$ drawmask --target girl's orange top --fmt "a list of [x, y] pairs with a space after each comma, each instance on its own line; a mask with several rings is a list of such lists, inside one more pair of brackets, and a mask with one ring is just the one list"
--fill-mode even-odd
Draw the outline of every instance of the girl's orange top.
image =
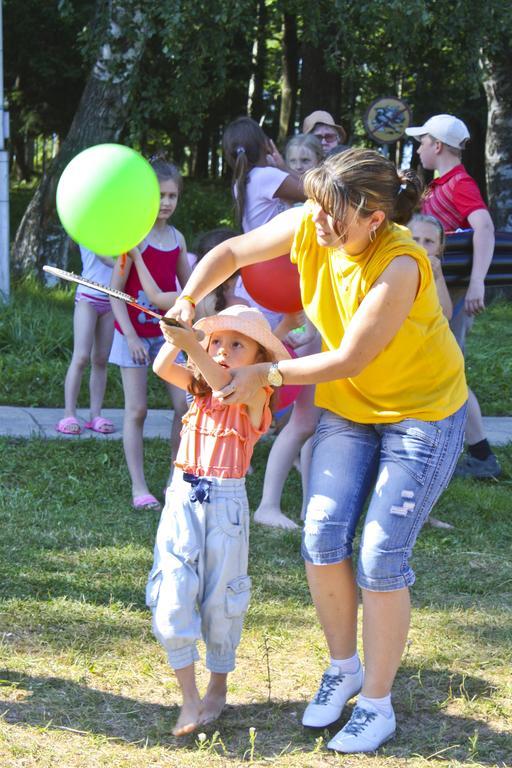
[[266, 400], [259, 429], [253, 426], [246, 405], [225, 405], [211, 395], [196, 397], [182, 420], [181, 440], [175, 464], [185, 472], [200, 476], [211, 476], [225, 478], [242, 478], [247, 474], [255, 445], [258, 440], [270, 427], [272, 416], [269, 403], [272, 392], [271, 388], [266, 388]]

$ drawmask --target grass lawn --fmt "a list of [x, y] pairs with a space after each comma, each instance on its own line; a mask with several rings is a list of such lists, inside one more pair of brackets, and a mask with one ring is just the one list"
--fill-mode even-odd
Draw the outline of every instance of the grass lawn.
[[[378, 768], [433, 766], [509, 766], [512, 753], [512, 541], [510, 481], [488, 484], [453, 481], [435, 513], [456, 525], [454, 532], [425, 528], [418, 542], [413, 563], [419, 580], [413, 590], [414, 609], [410, 639], [395, 686], [394, 701], [399, 725], [397, 737], [375, 756], [336, 756], [325, 751], [326, 732], [305, 731], [299, 723], [304, 705], [315, 689], [326, 661], [325, 646], [310, 603], [299, 552], [299, 535], [252, 527], [250, 567], [254, 589], [235, 673], [230, 678], [229, 707], [217, 725], [179, 741], [170, 733], [179, 700], [176, 683], [150, 628], [150, 616], [144, 605], [144, 589], [158, 516], [136, 514], [130, 508], [121, 443], [0, 440], [1, 487], [0, 538], [0, 765], [4, 768], [98, 768], [145, 768], [259, 765], [286, 766], [370, 766]], [[150, 487], [161, 488], [166, 476], [167, 444], [156, 439], [146, 444]], [[257, 446], [254, 475], [248, 478], [251, 508], [257, 504], [269, 443]], [[300, 497], [298, 474], [292, 472], [285, 491], [284, 508], [297, 517]], [[498, 452], [508, 478], [512, 474], [512, 446]], [[207, 679], [201, 664], [200, 683]]]
[[[315, 689], [326, 662], [325, 646], [309, 598], [299, 551], [300, 535], [252, 527], [250, 570], [254, 589], [235, 673], [230, 678], [229, 707], [217, 725], [178, 742], [171, 733], [179, 699], [176, 683], [150, 628], [150, 616], [144, 605], [144, 589], [158, 517], [132, 512], [121, 442], [0, 440], [0, 768], [144, 768], [266, 765], [299, 768], [328, 765], [382, 768], [433, 766], [510, 766], [512, 755], [512, 445], [497, 452], [505, 473], [499, 483], [452, 482], [434, 513], [457, 526], [452, 532], [425, 528], [417, 544], [413, 563], [418, 579], [413, 591], [414, 609], [410, 637], [393, 693], [399, 728], [395, 739], [374, 756], [337, 756], [324, 750], [328, 732], [305, 731], [299, 723], [304, 706]], [[64, 378], [71, 355], [73, 292], [67, 288], [46, 289], [29, 280], [14, 286], [12, 305], [0, 308], [0, 404], [62, 407]], [[497, 302], [479, 319], [468, 343], [468, 376], [486, 415], [512, 415], [512, 303]], [[156, 439], [145, 444], [150, 487], [160, 489], [166, 480], [168, 445]], [[247, 479], [252, 509], [258, 502], [270, 442], [257, 445], [254, 474]], [[293, 471], [285, 489], [284, 510], [297, 518], [300, 502], [299, 476]], [[121, 408], [124, 402], [117, 369], [110, 370], [105, 406]], [[167, 407], [167, 399], [159, 381], [150, 377], [149, 407]], [[86, 376], [79, 404], [87, 405]], [[201, 685], [207, 679], [200, 664]]]

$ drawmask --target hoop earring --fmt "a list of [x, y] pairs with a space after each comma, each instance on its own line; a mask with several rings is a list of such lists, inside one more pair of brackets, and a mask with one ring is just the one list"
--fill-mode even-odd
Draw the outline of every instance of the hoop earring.
[[370, 244], [371, 243], [375, 242], [376, 238], [376, 229], [371, 229], [369, 233], [370, 240]]

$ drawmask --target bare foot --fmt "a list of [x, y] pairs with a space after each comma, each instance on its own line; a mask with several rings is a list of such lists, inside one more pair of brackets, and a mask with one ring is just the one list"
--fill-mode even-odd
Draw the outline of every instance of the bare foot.
[[203, 725], [211, 723], [218, 719], [222, 712], [226, 703], [226, 690], [211, 690], [209, 687], [202, 701], [200, 714], [199, 717], [199, 724]]
[[201, 701], [198, 695], [196, 699], [184, 703], [180, 711], [180, 714], [172, 731], [175, 736], [181, 736], [189, 734], [195, 730], [200, 722], [199, 717], [201, 706]]
[[296, 529], [299, 527], [296, 523], [285, 515], [278, 509], [267, 509], [259, 507], [254, 514], [254, 521], [259, 524], [275, 528], [288, 529], [286, 530]]
[[442, 529], [454, 529], [453, 525], [443, 521], [434, 517], [429, 517], [428, 521], [431, 526], [435, 528]]

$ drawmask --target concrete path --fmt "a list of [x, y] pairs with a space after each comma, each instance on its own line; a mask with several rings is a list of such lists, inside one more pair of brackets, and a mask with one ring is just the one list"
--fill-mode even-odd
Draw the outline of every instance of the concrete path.
[[[104, 409], [103, 416], [112, 420], [116, 428], [115, 432], [109, 435], [102, 435], [86, 429], [78, 436], [63, 435], [55, 431], [55, 426], [63, 414], [62, 409], [40, 408], [34, 408], [18, 406], [0, 406], [0, 436], [4, 436], [28, 438], [33, 437], [70, 439], [75, 440], [95, 438], [102, 440], [121, 439], [122, 433], [123, 409]], [[145, 425], [144, 434], [145, 438], [169, 438], [174, 413], [170, 410], [149, 410]], [[512, 442], [512, 417], [484, 417], [484, 424], [487, 437], [492, 445], [502, 445]], [[84, 409], [78, 411], [78, 417], [83, 426], [88, 417], [88, 412]]]
[[[78, 440], [94, 438], [101, 440], [117, 440], [122, 439], [123, 409], [104, 409], [101, 414], [113, 422], [116, 429], [114, 433], [105, 435], [94, 432], [83, 427], [90, 416], [86, 409], [78, 409], [77, 416], [83, 430], [80, 435], [67, 435], [59, 433], [55, 430], [55, 426], [63, 416], [62, 409], [24, 407], [20, 406], [0, 406], [0, 436], [4, 436], [28, 438], [34, 437], [47, 438], [61, 438], [67, 440]], [[173, 419], [173, 410], [149, 410], [145, 423], [144, 434], [145, 438], [156, 438], [160, 437], [168, 440]]]

